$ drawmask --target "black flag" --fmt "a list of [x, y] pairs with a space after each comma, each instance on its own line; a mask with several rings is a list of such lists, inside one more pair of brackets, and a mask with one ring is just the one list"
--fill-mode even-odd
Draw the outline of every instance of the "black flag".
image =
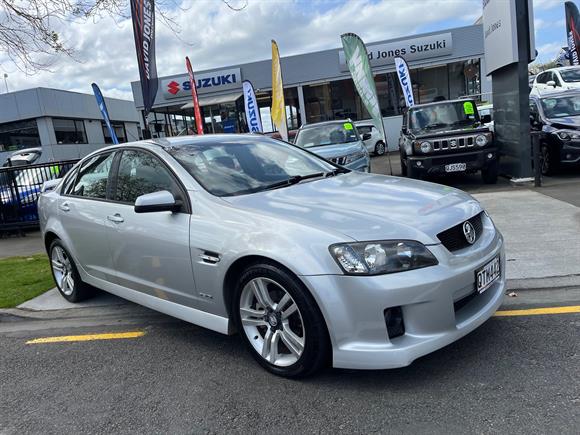
[[154, 103], [158, 87], [157, 73], [155, 55], [155, 11], [154, 0], [131, 0], [131, 9], [136, 50], [138, 62], [143, 99], [145, 116], [149, 113]]
[[573, 65], [580, 65], [580, 36], [579, 31], [580, 19], [578, 9], [573, 1], [566, 1], [565, 3], [566, 21], [567, 37], [569, 52], [570, 63]]

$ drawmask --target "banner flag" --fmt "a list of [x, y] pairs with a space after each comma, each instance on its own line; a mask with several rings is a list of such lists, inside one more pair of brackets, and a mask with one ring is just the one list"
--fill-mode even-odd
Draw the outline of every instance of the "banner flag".
[[248, 80], [243, 80], [243, 89], [245, 110], [248, 128], [251, 133], [259, 132], [263, 132], [263, 130], [260, 115], [254, 90], [252, 83]]
[[[385, 144], [388, 144], [380, 109], [376, 87], [369, 61], [368, 55], [365, 44], [358, 35], [351, 33], [346, 33], [341, 36], [346, 61], [356, 89], [365, 107], [373, 120], [375, 127], [382, 131]], [[388, 154], [388, 145], [387, 146], [387, 156]]]
[[288, 142], [288, 133], [286, 115], [284, 98], [282, 77], [278, 47], [276, 41], [272, 40], [272, 100], [271, 117], [283, 140]]
[[403, 93], [405, 100], [406, 107], [410, 107], [414, 106], [414, 98], [412, 85], [411, 81], [410, 72], [408, 65], [404, 58], [400, 57], [395, 57], [394, 60], [395, 60], [396, 70], [398, 77]]
[[157, 73], [155, 53], [155, 11], [154, 0], [130, 0], [134, 35], [139, 71], [143, 100], [145, 117], [149, 113], [154, 103], [158, 87]]
[[203, 126], [203, 121], [201, 115], [198, 99], [196, 82], [194, 78], [193, 70], [189, 59], [186, 55], [186, 67], [188, 72], [193, 101], [194, 111], [196, 125], [197, 135], [204, 135]]
[[580, 15], [577, 7], [573, 1], [566, 1], [565, 4], [566, 22], [567, 38], [571, 65], [580, 65], [580, 35], [578, 32], [580, 29], [578, 27], [580, 24]]
[[92, 88], [100, 110], [107, 127], [112, 140], [113, 144], [119, 144], [119, 142], [113, 127], [110, 121], [110, 119], [104, 98], [97, 84], [92, 82]]

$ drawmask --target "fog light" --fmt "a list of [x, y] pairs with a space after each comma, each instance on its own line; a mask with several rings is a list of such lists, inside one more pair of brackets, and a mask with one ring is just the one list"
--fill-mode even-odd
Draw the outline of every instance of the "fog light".
[[384, 311], [385, 322], [387, 329], [389, 339], [391, 339], [403, 335], [405, 331], [404, 326], [402, 311], [401, 306], [389, 308]]
[[493, 158], [493, 154], [492, 153], [488, 153], [487, 155], [488, 159], [492, 159]]
[[417, 167], [421, 167], [422, 166], [422, 162], [421, 161], [417, 161], [416, 164]]
[[572, 155], [571, 154], [567, 154], [566, 157], [567, 160], [572, 159]]

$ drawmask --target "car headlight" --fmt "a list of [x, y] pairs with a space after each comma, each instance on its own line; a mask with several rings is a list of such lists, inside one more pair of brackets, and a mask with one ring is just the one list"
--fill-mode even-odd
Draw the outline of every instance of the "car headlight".
[[486, 136], [484, 135], [477, 135], [475, 138], [475, 144], [481, 147], [485, 146], [488, 142], [488, 140]]
[[429, 141], [425, 141], [420, 143], [420, 148], [421, 152], [426, 153], [428, 153], [432, 151], [432, 146], [430, 142]]
[[422, 268], [438, 264], [437, 260], [429, 250], [422, 244], [416, 241], [400, 240], [393, 241], [380, 241], [366, 242], [344, 243], [331, 245], [329, 249], [331, 254], [345, 273], [351, 275], [375, 275], [393, 273]]
[[579, 140], [580, 140], [580, 132], [571, 130], [560, 130], [555, 132], [560, 139], [564, 141]]
[[365, 155], [366, 154], [362, 151], [358, 151], [354, 153], [347, 156], [345, 164], [348, 164], [353, 162], [364, 157]]

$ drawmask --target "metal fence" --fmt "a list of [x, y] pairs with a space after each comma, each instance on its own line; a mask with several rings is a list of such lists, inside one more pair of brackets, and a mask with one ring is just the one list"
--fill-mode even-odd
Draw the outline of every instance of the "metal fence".
[[43, 183], [47, 181], [63, 177], [74, 165], [79, 160], [67, 160], [69, 161], [54, 162], [24, 166], [12, 166], [0, 168], [0, 231], [21, 230], [25, 228], [38, 226], [39, 221], [37, 203]]

